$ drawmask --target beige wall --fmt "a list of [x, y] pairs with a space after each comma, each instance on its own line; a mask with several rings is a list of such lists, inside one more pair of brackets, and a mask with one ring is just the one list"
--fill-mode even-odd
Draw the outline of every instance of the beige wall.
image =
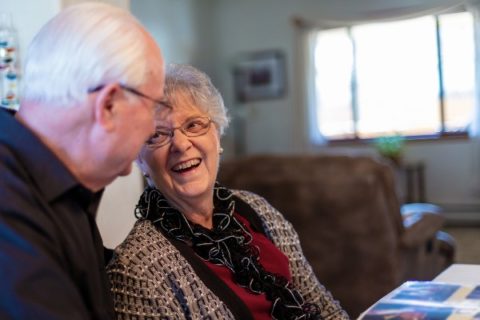
[[123, 240], [130, 230], [136, 220], [134, 216], [134, 209], [143, 189], [143, 180], [138, 167], [134, 164], [132, 172], [129, 176], [117, 178], [113, 183], [106, 188], [99, 209], [97, 219], [97, 223], [106, 247], [113, 248]]

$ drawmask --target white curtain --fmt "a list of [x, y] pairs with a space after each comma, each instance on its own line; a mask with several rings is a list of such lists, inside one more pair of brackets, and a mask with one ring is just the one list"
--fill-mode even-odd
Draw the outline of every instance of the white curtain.
[[300, 95], [306, 99], [302, 102], [307, 105], [307, 125], [308, 131], [306, 139], [310, 142], [306, 145], [326, 145], [327, 139], [321, 135], [318, 125], [317, 101], [315, 81], [315, 71], [314, 50], [316, 34], [317, 30], [313, 28], [307, 28], [299, 31], [301, 55], [300, 64], [305, 64], [300, 67], [302, 71], [302, 77], [305, 81], [302, 86], [304, 92]]
[[320, 16], [310, 17], [306, 16], [302, 18], [310, 25], [322, 28], [335, 27], [341, 27], [373, 22], [398, 20], [412, 18], [427, 15], [437, 14], [466, 4], [469, 0], [391, 0], [387, 1], [383, 0], [338, 0], [334, 1], [324, 1], [322, 12]]

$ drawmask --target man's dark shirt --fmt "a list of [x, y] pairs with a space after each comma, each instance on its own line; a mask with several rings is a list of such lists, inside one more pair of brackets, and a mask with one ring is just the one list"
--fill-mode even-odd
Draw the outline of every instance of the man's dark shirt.
[[113, 319], [113, 306], [105, 273], [102, 241], [95, 222], [95, 216], [101, 194], [94, 194], [80, 185], [72, 175], [53, 153], [35, 136], [8, 113], [0, 110], [0, 319]]

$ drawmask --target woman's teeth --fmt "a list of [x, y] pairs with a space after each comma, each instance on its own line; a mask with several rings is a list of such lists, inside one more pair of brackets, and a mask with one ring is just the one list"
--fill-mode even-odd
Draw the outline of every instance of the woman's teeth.
[[190, 169], [199, 165], [201, 161], [199, 160], [201, 159], [194, 159], [184, 162], [181, 163], [173, 167], [172, 170], [176, 172], [183, 171]]

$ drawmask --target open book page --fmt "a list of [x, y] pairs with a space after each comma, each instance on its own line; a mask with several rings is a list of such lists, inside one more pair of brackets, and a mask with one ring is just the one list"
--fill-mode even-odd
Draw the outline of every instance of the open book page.
[[475, 319], [480, 320], [480, 285], [469, 286], [457, 284], [434, 282], [428, 282], [411, 281], [405, 283], [401, 286], [379, 301], [365, 312], [359, 319], [370, 320], [384, 319], [395, 320], [405, 319], [418, 320], [422, 319], [435, 320]]

